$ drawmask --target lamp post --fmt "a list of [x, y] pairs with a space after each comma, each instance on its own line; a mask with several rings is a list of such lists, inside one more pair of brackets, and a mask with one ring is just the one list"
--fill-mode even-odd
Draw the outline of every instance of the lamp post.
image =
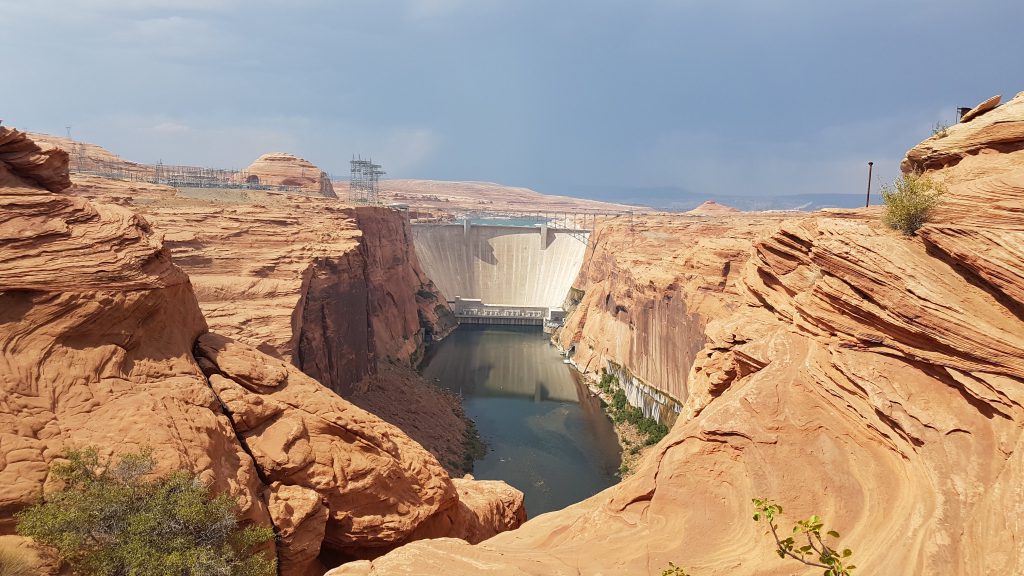
[[869, 207], [870, 203], [871, 185], [872, 174], [873, 166], [873, 162], [869, 160], [868, 164], [869, 170], [867, 186], [867, 192], [865, 208]]

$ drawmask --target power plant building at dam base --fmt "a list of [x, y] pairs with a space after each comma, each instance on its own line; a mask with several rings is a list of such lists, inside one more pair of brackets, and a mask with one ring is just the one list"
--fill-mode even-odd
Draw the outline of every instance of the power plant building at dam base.
[[459, 224], [412, 223], [414, 247], [423, 270], [449, 302], [460, 323], [475, 324], [559, 325], [564, 315], [563, 303], [583, 263], [589, 231], [556, 229], [543, 225], [536, 227], [473, 224], [467, 221]]

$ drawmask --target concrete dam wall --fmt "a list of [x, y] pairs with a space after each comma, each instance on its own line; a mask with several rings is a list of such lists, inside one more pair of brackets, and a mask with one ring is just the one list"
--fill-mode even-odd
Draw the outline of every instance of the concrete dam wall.
[[[527, 316], [560, 308], [583, 263], [588, 232], [584, 231], [523, 227], [457, 224], [412, 224], [415, 249], [422, 268], [450, 303], [460, 299], [480, 300], [480, 305], [491, 309], [491, 315], [507, 315], [515, 309]], [[466, 303], [458, 303], [457, 316], [465, 307]]]

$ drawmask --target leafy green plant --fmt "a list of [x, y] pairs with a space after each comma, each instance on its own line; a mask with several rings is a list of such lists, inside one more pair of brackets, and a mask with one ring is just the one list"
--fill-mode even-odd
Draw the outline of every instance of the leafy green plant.
[[931, 211], [941, 203], [942, 196], [947, 192], [947, 188], [942, 184], [918, 173], [908, 173], [899, 177], [890, 185], [884, 186], [881, 192], [886, 205], [883, 221], [890, 227], [907, 235], [912, 235], [927, 221]]
[[624, 391], [620, 388], [616, 389], [612, 397], [612, 406], [617, 412], [621, 412], [626, 407], [627, 403], [627, 399]]
[[34, 567], [34, 559], [27, 550], [16, 546], [9, 542], [0, 542], [0, 576], [29, 576], [33, 573]]
[[[782, 507], [768, 499], [755, 499], [753, 501], [755, 509], [753, 516], [755, 522], [765, 522], [776, 543], [779, 558], [789, 557], [806, 565], [825, 569], [824, 576], [850, 576], [856, 565], [848, 564], [852, 551], [848, 548], [839, 550], [826, 544], [822, 536], [823, 523], [817, 515], [797, 522], [791, 531], [795, 535], [780, 539], [776, 517], [782, 514]], [[840, 534], [833, 530], [827, 530], [824, 535], [836, 539], [840, 538]], [[807, 545], [798, 545], [797, 538], [806, 537]]]
[[689, 576], [682, 567], [676, 566], [673, 562], [669, 562], [669, 567], [663, 570], [661, 576]]
[[64, 483], [64, 488], [16, 515], [18, 533], [50, 547], [79, 574], [102, 576], [153, 576], [171, 574], [178, 576], [268, 576], [276, 573], [276, 561], [259, 549], [275, 536], [271, 527], [252, 525], [241, 528], [235, 514], [237, 500], [227, 495], [215, 496], [189, 472], [175, 472], [163, 478], [152, 478], [155, 461], [150, 450], [120, 455], [117, 462], [101, 462], [94, 447], [70, 452], [65, 463], [54, 466], [51, 473]]

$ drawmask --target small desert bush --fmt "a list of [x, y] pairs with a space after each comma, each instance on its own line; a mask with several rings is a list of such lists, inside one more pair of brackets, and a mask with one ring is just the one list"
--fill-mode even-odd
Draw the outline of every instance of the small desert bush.
[[948, 191], [943, 184], [934, 181], [927, 177], [916, 173], [908, 173], [899, 177], [890, 185], [883, 187], [882, 194], [886, 206], [883, 220], [890, 227], [907, 235], [913, 235], [927, 221], [931, 211], [941, 202], [942, 196]]
[[937, 121], [934, 125], [932, 129], [932, 135], [937, 137], [941, 139], [948, 136], [949, 124], [941, 121]]
[[661, 576], [688, 576], [688, 575], [683, 568], [676, 565], [672, 562], [669, 562], [669, 566], [663, 570]]
[[18, 533], [51, 548], [78, 574], [94, 576], [269, 576], [276, 573], [276, 561], [259, 549], [275, 536], [268, 526], [240, 526], [235, 514], [237, 500], [227, 495], [215, 496], [191, 474], [177, 471], [163, 478], [153, 478], [155, 463], [150, 451], [121, 455], [117, 462], [101, 462], [95, 448], [69, 452], [66, 463], [53, 466], [52, 473], [65, 484], [63, 489], [47, 496], [46, 500], [16, 514]]
[[34, 563], [34, 559], [30, 552], [9, 542], [0, 542], [0, 576], [30, 576], [35, 568]]
[[606, 372], [603, 372], [598, 386], [601, 391], [609, 395], [618, 386], [619, 382], [618, 378], [614, 375]]

